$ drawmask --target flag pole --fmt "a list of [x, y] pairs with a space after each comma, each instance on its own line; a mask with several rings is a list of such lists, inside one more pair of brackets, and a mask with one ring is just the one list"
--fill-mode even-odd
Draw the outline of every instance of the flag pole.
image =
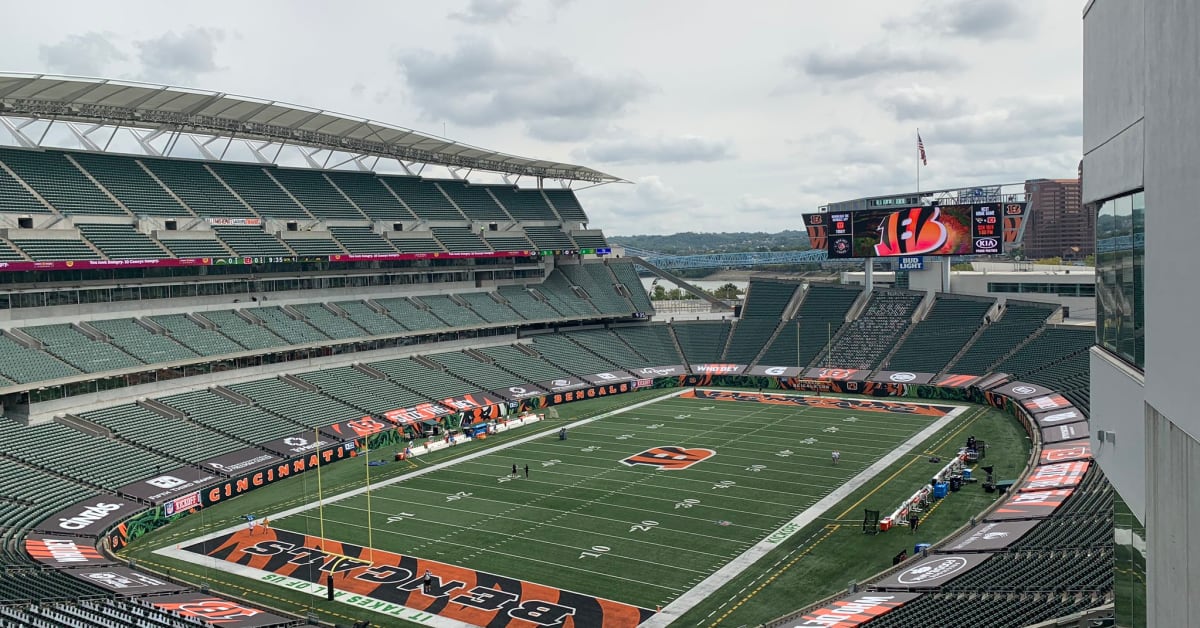
[[319, 506], [319, 532], [321, 540], [322, 549], [325, 542], [323, 499], [323, 492], [321, 478], [321, 449], [320, 445], [321, 441], [319, 428], [314, 428], [314, 441], [317, 445], [316, 451], [317, 465], [318, 500]]
[[368, 540], [369, 560], [373, 561], [373, 531], [372, 516], [371, 497], [370, 460], [370, 436], [364, 436], [364, 443], [366, 447], [365, 452], [365, 467], [366, 493], [367, 516], [368, 528]]
[[918, 198], [918, 203], [920, 200], [920, 179], [921, 157], [921, 140], [919, 130], [917, 127], [918, 145], [916, 159], [916, 190]]

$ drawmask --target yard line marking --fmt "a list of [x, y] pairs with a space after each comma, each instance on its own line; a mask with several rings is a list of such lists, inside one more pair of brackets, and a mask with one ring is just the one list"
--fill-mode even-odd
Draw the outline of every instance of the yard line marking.
[[[531, 541], [569, 549], [575, 552], [588, 550], [590, 546], [578, 547], [536, 538], [530, 538]], [[614, 553], [610, 552], [606, 555], [636, 562], [652, 564], [662, 566], [659, 562]], [[479, 551], [492, 551], [495, 546], [489, 547], [482, 547], [471, 545], [457, 539], [453, 542], [456, 549], [468, 548]], [[378, 533], [404, 537], [411, 536], [403, 532], [384, 528], [374, 530]], [[493, 535], [517, 538], [525, 538], [523, 534], [510, 534], [488, 529], [488, 535]], [[346, 521], [337, 521], [339, 525], [365, 529], [367, 526]], [[704, 574], [709, 572], [675, 566], [670, 566], [672, 570], [688, 571], [699, 574]], [[473, 529], [471, 527], [439, 522], [440, 525], [464, 529]], [[653, 543], [649, 544], [675, 551], [682, 549]], [[299, 517], [310, 519], [315, 519], [307, 514]], [[539, 525], [547, 525], [542, 522], [527, 522]], [[597, 533], [591, 533], [602, 536], [616, 536]], [[623, 538], [623, 540], [637, 540], [633, 539]]]

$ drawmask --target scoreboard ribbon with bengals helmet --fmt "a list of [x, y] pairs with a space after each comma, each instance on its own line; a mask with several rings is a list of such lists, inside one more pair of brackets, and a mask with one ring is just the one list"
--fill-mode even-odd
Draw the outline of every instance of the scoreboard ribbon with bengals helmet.
[[[331, 574], [340, 599], [350, 604], [365, 598], [391, 603], [479, 626], [490, 628], [570, 625], [603, 628], [633, 628], [655, 614], [653, 610], [439, 562], [346, 544], [284, 530], [271, 528], [252, 533], [243, 529], [185, 547], [185, 551], [229, 562], [291, 579], [323, 586], [327, 574]], [[432, 575], [430, 586], [424, 587], [424, 575], [427, 569]]]
[[857, 258], [932, 255], [998, 254], [1019, 238], [1026, 207], [1026, 203], [973, 203], [867, 209], [862, 211], [804, 215], [803, 219], [813, 247], [826, 249], [830, 258]]

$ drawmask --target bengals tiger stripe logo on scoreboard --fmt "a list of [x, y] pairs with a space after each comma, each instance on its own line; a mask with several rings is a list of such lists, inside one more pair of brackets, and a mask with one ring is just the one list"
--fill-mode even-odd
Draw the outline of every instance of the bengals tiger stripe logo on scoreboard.
[[715, 451], [709, 449], [695, 448], [686, 448], [675, 446], [658, 446], [621, 460], [621, 463], [630, 466], [644, 465], [654, 467], [659, 470], [681, 470], [686, 469], [715, 455]]
[[948, 237], [948, 231], [945, 225], [939, 222], [940, 207], [915, 207], [894, 212], [882, 221], [877, 229], [880, 233], [880, 243], [873, 246], [877, 256], [913, 255], [934, 252], [945, 243]]

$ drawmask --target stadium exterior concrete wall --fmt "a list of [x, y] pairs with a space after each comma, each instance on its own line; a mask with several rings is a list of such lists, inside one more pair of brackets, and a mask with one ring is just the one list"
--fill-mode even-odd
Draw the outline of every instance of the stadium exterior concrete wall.
[[1200, 589], [1200, 490], [1193, 479], [1200, 470], [1200, 414], [1195, 413], [1195, 390], [1200, 342], [1195, 320], [1200, 307], [1200, 279], [1193, 270], [1195, 242], [1200, 230], [1200, 212], [1195, 211], [1200, 185], [1194, 171], [1200, 160], [1200, 85], [1195, 76], [1200, 52], [1200, 5], [1191, 0], [1092, 0], [1084, 13], [1084, 202], [1093, 202], [1145, 188], [1145, 336], [1144, 385], [1128, 375], [1127, 367], [1102, 348], [1093, 353], [1091, 390], [1097, 395], [1092, 405], [1093, 450], [1101, 449], [1095, 437], [1099, 430], [1115, 430], [1116, 448], [1144, 442], [1142, 468], [1119, 455], [1097, 457], [1123, 499], [1132, 507], [1141, 502], [1147, 538], [1146, 625], [1164, 627], [1200, 624], [1200, 601], [1192, 593]]

